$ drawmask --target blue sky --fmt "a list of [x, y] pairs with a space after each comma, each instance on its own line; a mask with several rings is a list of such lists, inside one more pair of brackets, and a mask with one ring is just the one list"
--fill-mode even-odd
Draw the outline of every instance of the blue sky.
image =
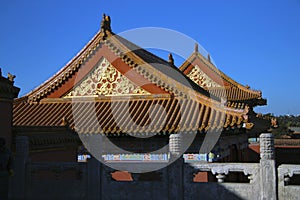
[[[8, 72], [16, 75], [15, 84], [21, 88], [20, 96], [24, 95], [45, 81], [65, 65], [94, 35], [99, 30], [102, 13], [108, 13], [112, 19], [112, 29], [116, 33], [135, 28], [146, 27], [160, 27], [172, 29], [187, 35], [199, 42], [212, 56], [218, 68], [235, 80], [245, 85], [247, 84], [256, 89], [262, 90], [264, 96], [268, 101], [268, 105], [255, 110], [264, 113], [270, 112], [277, 115], [286, 114], [300, 115], [300, 94], [299, 90], [300, 82], [300, 0], [285, 0], [243, 1], [239, 0], [215, 1], [190, 0], [182, 1], [157, 0], [149, 1], [85, 0], [2, 0], [0, 4], [0, 23], [1, 27], [0, 48], [0, 66], [4, 75]], [[176, 65], [182, 64], [177, 60]]]

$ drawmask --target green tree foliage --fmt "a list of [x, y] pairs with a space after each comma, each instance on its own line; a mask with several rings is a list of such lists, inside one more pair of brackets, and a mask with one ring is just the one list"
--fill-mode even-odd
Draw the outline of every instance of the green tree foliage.
[[296, 116], [292, 115], [287, 115], [275, 116], [271, 114], [266, 114], [265, 117], [270, 118], [268, 119], [275, 118], [277, 121], [278, 128], [272, 127], [272, 129], [271, 130], [274, 135], [275, 138], [278, 138], [283, 135], [287, 135], [292, 133], [289, 127], [300, 127], [300, 115]]
[[280, 116], [276, 117], [278, 122], [278, 123], [286, 125], [288, 127], [300, 127], [300, 114], [299, 116], [289, 115], [282, 115], [284, 116]]

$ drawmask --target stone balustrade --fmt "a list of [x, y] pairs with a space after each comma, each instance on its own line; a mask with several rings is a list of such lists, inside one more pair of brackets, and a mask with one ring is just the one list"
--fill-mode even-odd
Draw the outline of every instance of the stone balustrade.
[[285, 165], [280, 165], [278, 168], [278, 198], [280, 199], [284, 199], [295, 200], [300, 198], [299, 193], [300, 195], [300, 186], [298, 185], [290, 185], [289, 183], [291, 179], [292, 178], [296, 175], [300, 175], [300, 165], [289, 165], [283, 164]]
[[[8, 199], [36, 199], [46, 194], [50, 197], [56, 198], [58, 196], [50, 196], [56, 194], [64, 194], [61, 197], [72, 199], [104, 199], [112, 197], [107, 195], [119, 191], [115, 195], [113, 199], [117, 199], [122, 196], [128, 199], [135, 199], [138, 197], [157, 199], [197, 199], [200, 197], [204, 199], [268, 199], [272, 200], [299, 199], [300, 189], [300, 185], [293, 185], [292, 179], [296, 176], [300, 175], [300, 165], [281, 165], [276, 169], [274, 157], [274, 140], [272, 134], [266, 133], [260, 135], [260, 156], [261, 158], [259, 163], [221, 163], [193, 162], [185, 163], [181, 155], [182, 151], [181, 147], [182, 141], [181, 135], [176, 135], [170, 136], [170, 142], [169, 157], [168, 161], [158, 162], [131, 162], [127, 161], [110, 163], [109, 167], [101, 163], [93, 157], [86, 163], [46, 162], [41, 163], [35, 162], [30, 162], [28, 148], [28, 138], [24, 137], [18, 137], [16, 141], [16, 156], [15, 175], [12, 180], [13, 186]], [[153, 169], [159, 167], [160, 168], [161, 180], [157, 181], [139, 181], [134, 177], [132, 182], [117, 182], [111, 180], [111, 174], [115, 168], [127, 170], [125, 168], [140, 170], [143, 174], [143, 169], [149, 169], [153, 164]], [[194, 174], [199, 172], [209, 172], [215, 176], [218, 182], [193, 182]], [[233, 173], [243, 173], [251, 181], [248, 183], [226, 182], [226, 177]], [[75, 172], [80, 174], [78, 180], [71, 180], [61, 176], [70, 171]], [[51, 175], [55, 179], [40, 179], [34, 176], [40, 172], [45, 172]]]
[[250, 179], [250, 183], [252, 183], [254, 179], [257, 175], [259, 171], [259, 164], [257, 163], [190, 163], [190, 166], [194, 168], [195, 170], [205, 172], [211, 172], [214, 176], [215, 174], [218, 181], [219, 182], [224, 182], [225, 177], [231, 172], [241, 172]]

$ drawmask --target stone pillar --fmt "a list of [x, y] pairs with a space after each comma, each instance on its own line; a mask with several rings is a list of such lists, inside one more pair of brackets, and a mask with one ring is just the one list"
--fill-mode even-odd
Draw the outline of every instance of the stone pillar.
[[180, 134], [171, 134], [169, 137], [169, 153], [170, 151], [171, 155], [176, 156], [178, 157], [182, 152], [182, 135]]
[[274, 139], [272, 134], [270, 133], [264, 133], [260, 135], [260, 176], [261, 200], [275, 200], [277, 199], [276, 192], [276, 169], [274, 157]]
[[87, 179], [88, 183], [87, 188], [87, 192], [88, 200], [97, 200], [102, 199], [101, 196], [101, 172], [102, 168], [100, 161], [99, 161], [95, 158], [93, 157], [89, 159], [87, 163]]
[[27, 168], [26, 166], [28, 161], [29, 149], [29, 144], [28, 137], [26, 136], [20, 136], [16, 138], [16, 153], [14, 165], [14, 175], [12, 179], [12, 184], [11, 186], [9, 198], [14, 199], [25, 199], [26, 189], [26, 174]]
[[182, 135], [180, 134], [171, 134], [169, 138], [169, 142], [170, 162], [174, 161], [173, 163], [168, 166], [168, 174], [169, 194], [169, 199], [175, 200], [179, 200], [183, 199], [184, 186], [183, 183], [183, 167], [184, 161], [181, 155], [182, 153], [182, 145], [181, 147], [182, 141]]

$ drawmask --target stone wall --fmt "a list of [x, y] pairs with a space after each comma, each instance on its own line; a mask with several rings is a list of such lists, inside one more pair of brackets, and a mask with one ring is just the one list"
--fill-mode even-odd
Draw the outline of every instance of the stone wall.
[[[127, 162], [111, 164], [109, 167], [92, 158], [86, 163], [31, 163], [28, 159], [28, 142], [25, 137], [17, 138], [17, 149], [16, 160], [18, 164], [10, 196], [11, 199], [48, 199], [140, 199], [238, 199], [264, 199], [268, 200], [283, 199], [299, 199], [300, 185], [290, 185], [290, 179], [300, 174], [300, 165], [280, 165], [277, 171], [275, 166], [273, 138], [271, 134], [262, 134], [260, 137], [260, 163], [208, 163], [200, 162], [184, 163], [184, 159], [180, 158], [166, 167], [152, 173], [142, 173], [130, 174], [131, 179], [126, 181], [117, 181], [112, 178], [112, 174], [116, 172], [115, 168], [143, 165], [150, 165], [155, 163], [133, 163]], [[210, 182], [206, 183], [193, 181], [194, 175], [199, 172], [207, 172], [215, 176], [216, 182]], [[180, 149], [175, 146], [180, 144], [180, 137], [176, 137], [172, 136], [170, 140], [170, 158], [178, 156]], [[234, 173], [241, 173], [249, 179], [249, 183], [231, 182], [227, 182], [227, 177]], [[45, 171], [49, 174], [54, 175], [54, 179], [45, 178], [45, 180], [35, 179], [35, 174], [40, 171]], [[70, 170], [78, 174], [80, 178], [74, 179], [62, 175]]]
[[52, 162], [48, 163], [28, 163], [26, 169], [27, 167], [27, 173], [25, 187], [25, 197], [29, 199], [70, 199], [74, 200], [78, 199], [87, 199], [87, 190], [86, 186], [87, 178], [87, 166], [80, 163], [74, 163], [62, 162], [58, 163]]

